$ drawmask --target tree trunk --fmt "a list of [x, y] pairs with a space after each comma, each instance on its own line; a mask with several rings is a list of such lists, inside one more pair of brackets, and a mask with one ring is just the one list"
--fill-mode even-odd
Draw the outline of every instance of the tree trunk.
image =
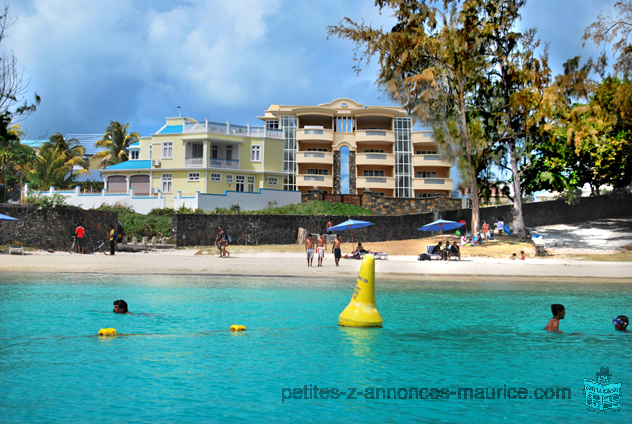
[[471, 142], [470, 142], [467, 124], [466, 110], [463, 93], [462, 89], [459, 96], [460, 100], [459, 107], [461, 116], [462, 128], [466, 151], [468, 168], [468, 172], [470, 180], [469, 182], [471, 195], [471, 207], [472, 211], [471, 226], [472, 235], [478, 231], [480, 214], [479, 213], [479, 201], [478, 194], [477, 177], [473, 169], [472, 160]]
[[509, 149], [511, 165], [513, 177], [514, 201], [513, 202], [514, 215], [513, 219], [514, 227], [513, 231], [519, 239], [523, 239], [526, 237], [524, 227], [524, 223], [522, 209], [520, 175], [518, 169], [515, 141], [512, 141], [508, 143], [509, 145]]

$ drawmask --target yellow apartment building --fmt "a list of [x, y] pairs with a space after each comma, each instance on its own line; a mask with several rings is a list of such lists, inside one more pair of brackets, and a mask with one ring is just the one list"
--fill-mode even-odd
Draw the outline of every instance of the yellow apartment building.
[[[315, 106], [299, 106], [271, 105], [259, 119], [265, 122], [265, 128], [269, 131], [281, 131], [283, 139], [282, 152], [282, 187], [286, 190], [298, 190], [304, 193], [314, 188], [332, 194], [340, 194], [348, 183], [348, 194], [358, 194], [365, 189], [390, 197], [429, 197], [439, 194], [449, 195], [453, 187], [453, 180], [449, 177], [452, 164], [441, 159], [431, 131], [413, 131], [413, 122], [401, 107], [365, 106], [350, 99], [343, 98]], [[348, 162], [340, 159], [346, 157], [348, 152]]]
[[173, 199], [177, 192], [182, 196], [192, 196], [196, 193], [222, 194], [227, 191], [246, 192], [256, 192], [260, 189], [283, 189], [283, 132], [279, 130], [269, 130], [264, 127], [255, 127], [216, 123], [184, 117], [166, 118], [166, 124], [154, 134], [142, 138], [130, 148], [130, 160], [105, 168], [103, 172], [107, 194], [112, 195], [132, 192], [135, 196], [164, 196], [167, 206], [173, 205]]

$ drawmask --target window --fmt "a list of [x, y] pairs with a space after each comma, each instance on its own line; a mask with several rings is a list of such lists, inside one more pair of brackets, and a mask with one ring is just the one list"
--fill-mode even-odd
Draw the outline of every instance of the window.
[[131, 151], [130, 152], [130, 160], [138, 160], [139, 158], [139, 151], [137, 150], [133, 150]]
[[227, 174], [226, 177], [226, 183], [233, 183], [233, 175], [231, 174]]
[[251, 148], [251, 161], [254, 162], [260, 162], [261, 160], [261, 146], [259, 145], [252, 145]]
[[221, 176], [223, 175], [219, 173], [211, 173], [211, 181], [214, 182], [221, 182], [222, 180]]
[[218, 146], [216, 145], [212, 145], [211, 158], [216, 159], [218, 158]]
[[372, 176], [379, 177], [384, 177], [385, 175], [385, 171], [383, 170], [364, 170], [363, 172], [363, 176], [367, 177], [374, 177]]
[[436, 178], [437, 176], [437, 172], [435, 171], [418, 171], [417, 174], [417, 178]]
[[279, 128], [279, 121], [277, 120], [267, 120], [266, 123], [266, 129], [273, 130], [278, 130]]
[[315, 152], [328, 152], [328, 149], [326, 148], [318, 148], [310, 147], [312, 148], [307, 148], [306, 151]]
[[255, 177], [253, 176], [248, 176], [247, 179], [247, 191], [250, 192], [254, 192], [255, 190]]
[[191, 144], [191, 158], [202, 158], [203, 156], [203, 144], [197, 143], [193, 144]]
[[363, 149], [363, 153], [385, 153], [384, 149]]
[[236, 175], [236, 185], [235, 190], [237, 191], [244, 192], [245, 190], [245, 176], [241, 175]]
[[171, 142], [163, 142], [162, 145], [162, 158], [172, 158], [173, 156], [173, 143]]
[[153, 159], [152, 158], [152, 147], [154, 146], [150, 145], [149, 146], [149, 151], [148, 149], [149, 156], [149, 160]]
[[380, 196], [384, 197], [385, 195], [385, 193], [383, 192], [373, 192], [373, 195]]
[[171, 193], [172, 189], [172, 174], [170, 173], [168, 174], [162, 174], [161, 176], [161, 180], [162, 192], [165, 193]]
[[192, 173], [188, 173], [188, 181], [200, 181], [200, 174], [199, 172], [196, 172]]
[[271, 186], [277, 186], [279, 185], [278, 178], [279, 177], [268, 177], [268, 185]]
[[308, 169], [308, 175], [329, 175], [327, 169]]
[[429, 151], [421, 150], [417, 150], [416, 153], [418, 155], [424, 155], [437, 154], [437, 152], [435, 151]]

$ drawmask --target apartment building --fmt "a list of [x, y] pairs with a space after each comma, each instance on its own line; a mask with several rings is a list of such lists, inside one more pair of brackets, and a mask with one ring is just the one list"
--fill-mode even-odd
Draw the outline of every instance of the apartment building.
[[282, 151], [282, 187], [286, 190], [298, 190], [305, 193], [315, 187], [327, 193], [338, 194], [346, 192], [353, 195], [366, 189], [390, 197], [430, 197], [439, 194], [449, 195], [454, 183], [450, 177], [451, 163], [441, 160], [432, 133], [428, 131], [413, 131], [413, 122], [401, 107], [365, 106], [350, 99], [343, 98], [315, 106], [299, 106], [271, 105], [259, 119], [265, 122], [265, 128], [269, 131], [281, 131], [283, 140]]
[[282, 131], [256, 127], [200, 121], [184, 117], [166, 118], [166, 124], [151, 136], [143, 137], [129, 149], [130, 160], [103, 169], [107, 194], [129, 193], [131, 188], [136, 196], [163, 195], [168, 205], [173, 203], [173, 198], [178, 191], [181, 196], [192, 196], [196, 193], [222, 194], [227, 191], [246, 192], [257, 192], [260, 188], [281, 190], [283, 182], [282, 158], [284, 141]]

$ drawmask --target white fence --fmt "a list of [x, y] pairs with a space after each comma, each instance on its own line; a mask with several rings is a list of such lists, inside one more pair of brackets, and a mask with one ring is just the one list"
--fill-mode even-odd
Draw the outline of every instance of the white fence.
[[[267, 189], [260, 189], [258, 193], [227, 191], [223, 194], [207, 194], [196, 192], [195, 197], [182, 197], [180, 191], [175, 194], [173, 201], [173, 206], [176, 210], [182, 206], [194, 209], [200, 208], [205, 211], [212, 211], [218, 208], [229, 208], [233, 205], [239, 205], [241, 210], [260, 210], [270, 207], [283, 206], [301, 202], [301, 193], [297, 191], [291, 191]], [[82, 194], [78, 186], [72, 191], [56, 191], [52, 186], [48, 192], [31, 192], [27, 183], [24, 188], [24, 195], [31, 193], [37, 193], [41, 195], [50, 195], [58, 193], [64, 196], [66, 203], [86, 209], [96, 208], [102, 205], [113, 205], [117, 204], [130, 206], [137, 212], [146, 214], [153, 209], [165, 208], [165, 199], [161, 191], [157, 196], [135, 196], [133, 187], [129, 189], [129, 194], [108, 194], [105, 189], [99, 194]]]

